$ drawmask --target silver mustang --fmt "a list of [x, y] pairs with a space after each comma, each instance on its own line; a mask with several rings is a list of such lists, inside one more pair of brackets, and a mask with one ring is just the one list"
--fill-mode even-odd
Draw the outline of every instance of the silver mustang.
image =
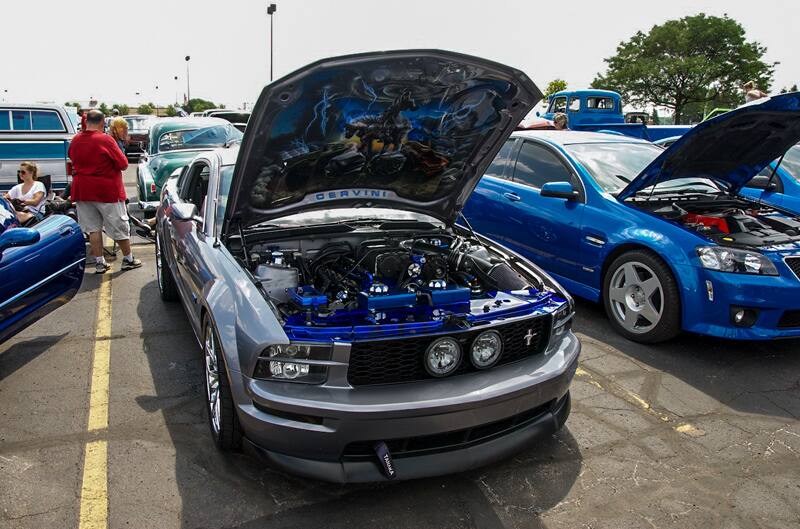
[[157, 213], [157, 280], [163, 300], [181, 300], [204, 351], [209, 422], [215, 443], [222, 449], [246, 448], [289, 472], [329, 481], [350, 482], [416, 478], [466, 470], [506, 457], [562, 427], [570, 411], [569, 386], [577, 366], [580, 344], [571, 330], [573, 301], [557, 283], [526, 259], [456, 223], [461, 208], [496, 153], [516, 125], [541, 98], [541, 93], [523, 73], [504, 65], [451, 52], [416, 50], [363, 54], [324, 60], [307, 66], [264, 88], [240, 145], [202, 153], [181, 173], [165, 183]]

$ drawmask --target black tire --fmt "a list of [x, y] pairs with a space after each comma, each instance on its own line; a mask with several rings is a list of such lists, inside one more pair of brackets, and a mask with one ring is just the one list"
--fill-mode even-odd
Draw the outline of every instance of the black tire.
[[[241, 448], [243, 434], [237, 415], [227, 374], [224, 355], [218, 339], [218, 335], [209, 318], [205, 318], [203, 326], [203, 347], [206, 406], [205, 406], [212, 437], [218, 449], [225, 451], [235, 451]], [[213, 383], [209, 379], [210, 358], [214, 359], [214, 365], [216, 369], [217, 395], [219, 410], [218, 416], [213, 410], [211, 394]]]
[[[668, 340], [678, 335], [681, 331], [681, 303], [678, 285], [668, 265], [656, 254], [647, 250], [631, 250], [617, 257], [608, 267], [603, 280], [603, 303], [610, 322], [615, 331], [630, 340], [641, 343], [655, 343]], [[635, 269], [639, 282], [651, 284], [645, 289], [640, 289], [632, 294], [626, 294], [625, 301], [620, 301], [620, 294], [628, 285], [626, 272]], [[660, 308], [660, 317], [655, 324], [635, 310], [631, 309], [631, 304], [636, 307], [644, 306], [645, 303], [652, 307]], [[648, 296], [647, 291], [654, 283], [649, 280], [654, 276], [658, 281], [660, 289]], [[632, 325], [627, 318], [629, 310], [633, 310], [630, 318], [637, 318]], [[622, 288], [616, 282], [621, 279], [625, 282]]]
[[156, 239], [155, 244], [157, 281], [160, 295], [162, 300], [166, 302], [173, 302], [178, 300], [178, 290], [173, 275], [164, 258], [163, 245], [156, 228]]

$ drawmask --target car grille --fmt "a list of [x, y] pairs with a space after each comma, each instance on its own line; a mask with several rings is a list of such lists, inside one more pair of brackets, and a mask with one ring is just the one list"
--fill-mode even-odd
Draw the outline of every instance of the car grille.
[[[434, 378], [424, 369], [423, 356], [431, 341], [446, 336], [450, 336], [458, 340], [461, 345], [463, 353], [462, 362], [451, 376], [477, 371], [469, 361], [469, 349], [473, 339], [487, 328], [478, 327], [470, 330], [456, 333], [418, 337], [353, 342], [351, 350], [348, 372], [348, 382], [353, 386], [404, 383]], [[549, 341], [551, 317], [545, 316], [491, 327], [500, 333], [503, 343], [503, 349], [497, 365], [507, 364], [543, 352]], [[529, 347], [526, 342], [526, 336], [530, 330], [533, 335]]]
[[778, 324], [778, 328], [795, 328], [800, 327], [800, 310], [790, 310], [784, 312]]
[[[536, 421], [556, 406], [554, 400], [545, 404], [510, 417], [505, 419], [467, 429], [431, 435], [384, 440], [393, 458], [412, 457], [431, 453], [462, 449], [472, 445], [479, 444], [514, 432]], [[358, 441], [346, 444], [341, 458], [346, 461], [353, 461], [375, 459], [375, 444], [380, 441]]]
[[794, 274], [800, 279], [800, 257], [792, 257], [790, 258], [786, 258], [785, 261]]

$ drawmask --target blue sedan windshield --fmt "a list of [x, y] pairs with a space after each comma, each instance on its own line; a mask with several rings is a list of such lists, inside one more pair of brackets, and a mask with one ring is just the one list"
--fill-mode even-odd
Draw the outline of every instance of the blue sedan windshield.
[[794, 179], [800, 182], [800, 145], [796, 145], [787, 151], [781, 164], [781, 167], [787, 171]]
[[664, 150], [653, 145], [641, 143], [616, 143], [592, 143], [564, 145], [567, 152], [579, 162], [591, 175], [604, 191], [611, 193], [615, 193], [622, 190], [629, 183]]

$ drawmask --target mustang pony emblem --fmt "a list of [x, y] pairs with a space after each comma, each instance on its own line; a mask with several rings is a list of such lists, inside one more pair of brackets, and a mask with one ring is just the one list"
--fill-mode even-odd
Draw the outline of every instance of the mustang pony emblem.
[[527, 333], [524, 337], [525, 342], [527, 347], [530, 347], [532, 339], [538, 335], [538, 332], [534, 333], [532, 329], [528, 329]]

